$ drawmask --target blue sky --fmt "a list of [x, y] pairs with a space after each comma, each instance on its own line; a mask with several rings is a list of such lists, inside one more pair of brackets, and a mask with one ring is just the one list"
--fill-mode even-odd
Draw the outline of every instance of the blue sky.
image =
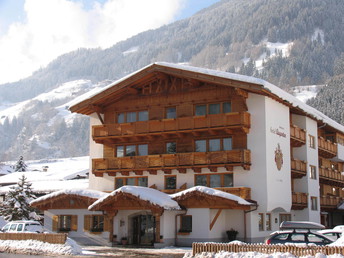
[[82, 47], [91, 48], [97, 47], [106, 48], [110, 47], [119, 41], [124, 40], [143, 31], [154, 29], [177, 20], [189, 17], [202, 9], [221, 0], [0, 0], [0, 68], [1, 72], [0, 83], [15, 81], [28, 76], [34, 71], [45, 66], [58, 56]]

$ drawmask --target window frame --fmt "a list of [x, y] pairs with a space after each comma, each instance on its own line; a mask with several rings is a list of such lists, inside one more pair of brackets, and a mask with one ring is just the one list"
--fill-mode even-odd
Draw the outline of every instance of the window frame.
[[[222, 114], [231, 113], [232, 111], [232, 101], [222, 101], [222, 102], [204, 103], [199, 103], [194, 105], [194, 116], [199, 116], [212, 115], [214, 115], [210, 113], [210, 106], [219, 104], [220, 108], [219, 113], [213, 113], [216, 114]], [[196, 108], [201, 106], [205, 106], [205, 114], [201, 114], [197, 115]], [[224, 112], [224, 106], [225, 104], [229, 104], [229, 106], [230, 112]]]
[[316, 166], [312, 165], [309, 165], [309, 174], [310, 172], [309, 176], [311, 180], [312, 179], [316, 180], [317, 178], [317, 171]]
[[271, 231], [272, 227], [271, 229], [271, 213], [266, 213], [265, 216], [265, 227], [266, 231]]
[[[72, 231], [72, 215], [60, 214], [62, 215], [58, 215], [58, 231], [61, 232], [67, 232]], [[63, 217], [67, 219], [67, 223], [64, 223]], [[66, 226], [62, 224], [67, 224], [67, 226], [70, 226], [68, 227], [63, 227]]]
[[[139, 144], [128, 144], [116, 145], [115, 148], [115, 157], [120, 158], [124, 157], [139, 156], [148, 156], [149, 154], [149, 144], [147, 143], [143, 143]], [[145, 145], [147, 146], [147, 154], [145, 155], [139, 155], [139, 146], [142, 146]], [[130, 146], [135, 146], [135, 155], [127, 155], [127, 147]], [[118, 148], [121, 147], [123, 148], [123, 156], [118, 156]]]
[[[175, 106], [167, 106], [169, 107], [165, 107], [165, 111], [164, 118], [167, 119], [176, 119], [177, 117], [177, 107]], [[173, 117], [168, 117], [169, 111], [168, 113], [168, 109], [173, 109], [175, 110], [174, 114], [175, 112], [175, 116]]]
[[[227, 136], [229, 137], [210, 138], [194, 139], [194, 143], [193, 141], [194, 147], [194, 152], [211, 152], [222, 151], [226, 151], [233, 150], [233, 137], [231, 136]], [[212, 151], [210, 151], [210, 142], [215, 140], [220, 140], [220, 150]], [[197, 143], [195, 142], [202, 142], [200, 141], [205, 141], [205, 151], [197, 151]], [[225, 149], [225, 143], [224, 145], [225, 139], [232, 139], [230, 140], [231, 144], [230, 149], [226, 150]]]
[[[148, 121], [149, 119], [149, 111], [148, 109], [146, 110], [140, 110], [132, 111], [116, 112], [115, 118], [115, 122], [119, 124], [126, 123], [132, 123], [137, 122]], [[128, 122], [128, 114], [130, 113], [136, 113], [135, 116], [135, 121]], [[138, 115], [142, 112], [147, 112], [147, 120], [140, 120], [140, 115]], [[119, 116], [122, 115], [123, 115], [123, 122], [119, 122]]]
[[[213, 187], [215, 188], [232, 187], [234, 186], [234, 177], [233, 173], [203, 173], [199, 174], [194, 174], [194, 185], [197, 186], [199, 185], [195, 183], [197, 182], [196, 179], [197, 177], [206, 176], [207, 187], [211, 187], [210, 184], [211, 181], [210, 178], [213, 175], [219, 175], [221, 176], [220, 183], [221, 181], [221, 186], [217, 187]], [[232, 185], [230, 186], [226, 186], [224, 185], [225, 179], [225, 175], [231, 175], [232, 179]]]
[[316, 145], [315, 136], [309, 134], [308, 137], [309, 135], [309, 147], [313, 149], [316, 149]]
[[[139, 179], [142, 178], [146, 178], [147, 180], [147, 186], [145, 187], [148, 187], [148, 176], [136, 176], [134, 177], [115, 177], [115, 186], [114, 184], [115, 189], [117, 189], [123, 186], [128, 185], [127, 182], [128, 179], [134, 179], [135, 183], [135, 184], [131, 186], [139, 186]], [[123, 185], [118, 187], [117, 186], [117, 182], [119, 179], [123, 180]]]
[[[167, 190], [173, 190], [177, 189], [177, 176], [175, 175], [165, 175], [164, 178], [164, 189]], [[167, 188], [167, 180], [171, 178], [174, 178], [175, 180], [175, 187], [173, 188]]]
[[264, 231], [264, 213], [259, 213], [258, 216], [258, 231]]
[[[168, 154], [176, 154], [177, 152], [177, 142], [175, 141], [168, 141], [170, 142], [165, 142], [165, 153]], [[170, 144], [175, 144], [175, 152], [169, 152], [168, 149], [169, 151], [169, 147], [168, 145]]]
[[[193, 224], [192, 221], [192, 215], [182, 215], [181, 217], [180, 215], [180, 220], [179, 233], [191, 233], [193, 228], [192, 225]], [[186, 221], [186, 219], [190, 220], [191, 221]], [[185, 226], [186, 224], [186, 228]]]
[[[98, 215], [91, 215], [90, 219], [91, 219], [90, 227], [90, 231], [93, 232], [104, 232], [104, 227], [105, 219], [104, 215], [96, 214]], [[98, 218], [98, 224], [102, 224], [102, 226], [98, 228], [95, 227], [94, 222], [95, 222], [94, 219], [97, 218]], [[100, 218], [102, 218], [102, 221], [100, 221], [99, 222]]]
[[311, 196], [310, 198], [311, 210], [314, 211], [318, 211], [318, 198], [315, 196]]

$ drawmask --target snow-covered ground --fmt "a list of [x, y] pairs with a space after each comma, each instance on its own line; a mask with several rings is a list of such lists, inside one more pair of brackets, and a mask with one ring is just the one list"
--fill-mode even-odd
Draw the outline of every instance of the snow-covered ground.
[[15, 163], [14, 161], [10, 162], [5, 162], [3, 166], [0, 167], [0, 174], [6, 174], [0, 177], [0, 194], [6, 193], [12, 185], [15, 185], [23, 175], [26, 177], [28, 182], [32, 183], [32, 188], [35, 193], [48, 193], [64, 189], [69, 189], [73, 188], [84, 189], [88, 188], [89, 159], [88, 155], [83, 157], [78, 157], [59, 159], [53, 159], [39, 160], [25, 161], [27, 168], [27, 172], [14, 172], [12, 167]]

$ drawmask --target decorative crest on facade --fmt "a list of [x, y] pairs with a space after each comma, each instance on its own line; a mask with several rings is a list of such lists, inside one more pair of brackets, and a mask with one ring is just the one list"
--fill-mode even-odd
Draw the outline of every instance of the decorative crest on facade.
[[283, 155], [282, 151], [280, 147], [280, 146], [279, 142], [278, 145], [275, 151], [275, 162], [278, 170], [280, 171], [283, 165]]

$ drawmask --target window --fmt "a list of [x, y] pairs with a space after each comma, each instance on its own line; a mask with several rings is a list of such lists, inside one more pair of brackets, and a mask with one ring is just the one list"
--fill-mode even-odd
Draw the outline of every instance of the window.
[[104, 230], [104, 216], [102, 215], [95, 215], [91, 216], [91, 231], [94, 232], [103, 232]]
[[196, 140], [195, 143], [195, 151], [198, 152], [205, 152], [210, 151], [208, 152], [219, 151], [223, 151], [232, 150], [232, 138], [230, 137], [226, 138], [218, 138], [214, 139]]
[[116, 177], [115, 180], [115, 189], [117, 189], [125, 185], [139, 186], [146, 187], [148, 186], [148, 177]]
[[214, 174], [196, 174], [195, 177], [195, 185], [198, 186], [205, 186], [214, 188], [219, 187], [233, 187], [233, 174], [231, 173], [221, 174], [215, 173], [217, 174], [212, 173]]
[[291, 221], [291, 214], [280, 214], [279, 219], [280, 219], [280, 223], [282, 223], [284, 221]]
[[166, 109], [166, 113], [165, 117], [169, 119], [175, 118], [177, 117], [176, 108], [177, 107], [167, 107]]
[[117, 113], [117, 123], [127, 123], [141, 121], [148, 121], [149, 115], [148, 110], [143, 110], [141, 111], [125, 112]]
[[195, 151], [198, 152], [206, 152], [207, 149], [206, 144], [207, 144], [206, 140], [196, 140], [195, 143]]
[[195, 116], [199, 116], [211, 114], [230, 113], [231, 111], [231, 102], [224, 102], [222, 103], [216, 103], [204, 104], [196, 105], [195, 108]]
[[71, 231], [72, 217], [71, 215], [61, 215], [59, 216], [58, 225], [58, 230], [61, 231]]
[[311, 210], [315, 210], [314, 211], [318, 210], [317, 199], [317, 197], [311, 197]]
[[207, 111], [207, 106], [205, 105], [197, 105], [195, 108], [195, 115], [197, 116], [206, 115]]
[[266, 227], [265, 227], [267, 231], [270, 231], [271, 229], [271, 214], [269, 213], [267, 213], [265, 217], [265, 223]]
[[176, 142], [169, 142], [167, 143], [166, 144], [166, 153], [169, 154], [175, 154], [176, 152]]
[[128, 145], [122, 146], [124, 145], [116, 146], [116, 157], [133, 156], [144, 156], [148, 155], [148, 145], [146, 144], [141, 144], [137, 145]]
[[92, 232], [103, 232], [105, 229], [105, 225], [104, 227], [105, 220], [104, 215], [84, 215], [84, 230]]
[[315, 137], [311, 135], [309, 135], [309, 147], [315, 149]]
[[259, 222], [258, 223], [259, 231], [264, 231], [264, 214], [263, 213], [259, 213]]
[[219, 114], [220, 112], [220, 103], [215, 103], [217, 104], [209, 104], [209, 114]]
[[188, 215], [183, 215], [185, 216], [181, 216], [181, 223], [179, 232], [184, 233], [182, 232], [187, 233], [192, 232], [192, 216]]
[[312, 165], [309, 166], [310, 172], [310, 178], [313, 179], [317, 179], [316, 167]]
[[170, 176], [165, 176], [165, 189], [176, 189], [176, 176], [174, 175]]

